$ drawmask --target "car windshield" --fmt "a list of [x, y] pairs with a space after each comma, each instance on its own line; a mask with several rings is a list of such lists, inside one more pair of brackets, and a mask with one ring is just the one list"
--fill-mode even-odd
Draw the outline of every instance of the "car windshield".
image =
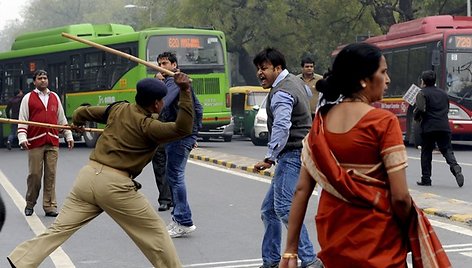
[[447, 65], [446, 87], [448, 94], [455, 99], [459, 99], [459, 101], [467, 100], [470, 101], [472, 100], [472, 53], [448, 53], [446, 67]]

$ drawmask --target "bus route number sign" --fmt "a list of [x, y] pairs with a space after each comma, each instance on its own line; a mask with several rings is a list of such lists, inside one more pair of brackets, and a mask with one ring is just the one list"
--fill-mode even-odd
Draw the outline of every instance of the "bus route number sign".
[[472, 36], [454, 36], [454, 41], [451, 45], [455, 48], [461, 48], [465, 49], [472, 48]]
[[201, 48], [200, 39], [198, 38], [178, 37], [169, 37], [168, 40], [168, 44], [169, 48]]

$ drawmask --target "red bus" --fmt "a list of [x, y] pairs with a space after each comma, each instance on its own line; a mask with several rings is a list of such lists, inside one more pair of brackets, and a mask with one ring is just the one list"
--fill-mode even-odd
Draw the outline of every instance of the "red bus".
[[396, 114], [399, 118], [406, 142], [414, 145], [415, 135], [412, 112], [413, 108], [402, 98], [413, 83], [419, 86], [421, 73], [425, 70], [434, 70], [437, 75], [437, 86], [447, 91], [450, 103], [449, 120], [453, 140], [472, 140], [472, 17], [442, 15], [427, 17], [392, 25], [386, 35], [377, 36], [366, 39], [365, 42], [377, 45], [382, 50], [387, 61], [391, 83], [382, 101], [375, 104], [375, 106], [389, 110]]

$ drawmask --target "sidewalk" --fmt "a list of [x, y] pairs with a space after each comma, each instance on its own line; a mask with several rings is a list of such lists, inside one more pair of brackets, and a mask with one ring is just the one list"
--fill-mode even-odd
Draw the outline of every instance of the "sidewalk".
[[[455, 221], [465, 223], [472, 227], [472, 203], [467, 202], [454, 199], [445, 198], [434, 194], [426, 193], [410, 189], [410, 193], [417, 204], [425, 213], [442, 217]], [[274, 168], [260, 172], [254, 172], [253, 169], [254, 164], [261, 160], [247, 157], [212, 151], [207, 149], [198, 148], [193, 150], [190, 155], [191, 159], [208, 162], [230, 168], [237, 169], [252, 173], [256, 173], [263, 176], [272, 177], [274, 173]]]

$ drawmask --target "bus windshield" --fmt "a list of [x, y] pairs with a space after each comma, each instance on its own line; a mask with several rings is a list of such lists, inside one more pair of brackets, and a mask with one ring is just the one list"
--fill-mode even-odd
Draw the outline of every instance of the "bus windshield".
[[472, 100], [472, 53], [447, 53], [446, 72], [446, 85], [448, 94], [453, 97], [462, 100]]
[[147, 46], [147, 62], [156, 62], [158, 54], [168, 51], [173, 52], [177, 55], [178, 64], [185, 69], [207, 67], [207, 68], [224, 66], [224, 54], [221, 42], [216, 36], [194, 35], [161, 35], [150, 37]]

